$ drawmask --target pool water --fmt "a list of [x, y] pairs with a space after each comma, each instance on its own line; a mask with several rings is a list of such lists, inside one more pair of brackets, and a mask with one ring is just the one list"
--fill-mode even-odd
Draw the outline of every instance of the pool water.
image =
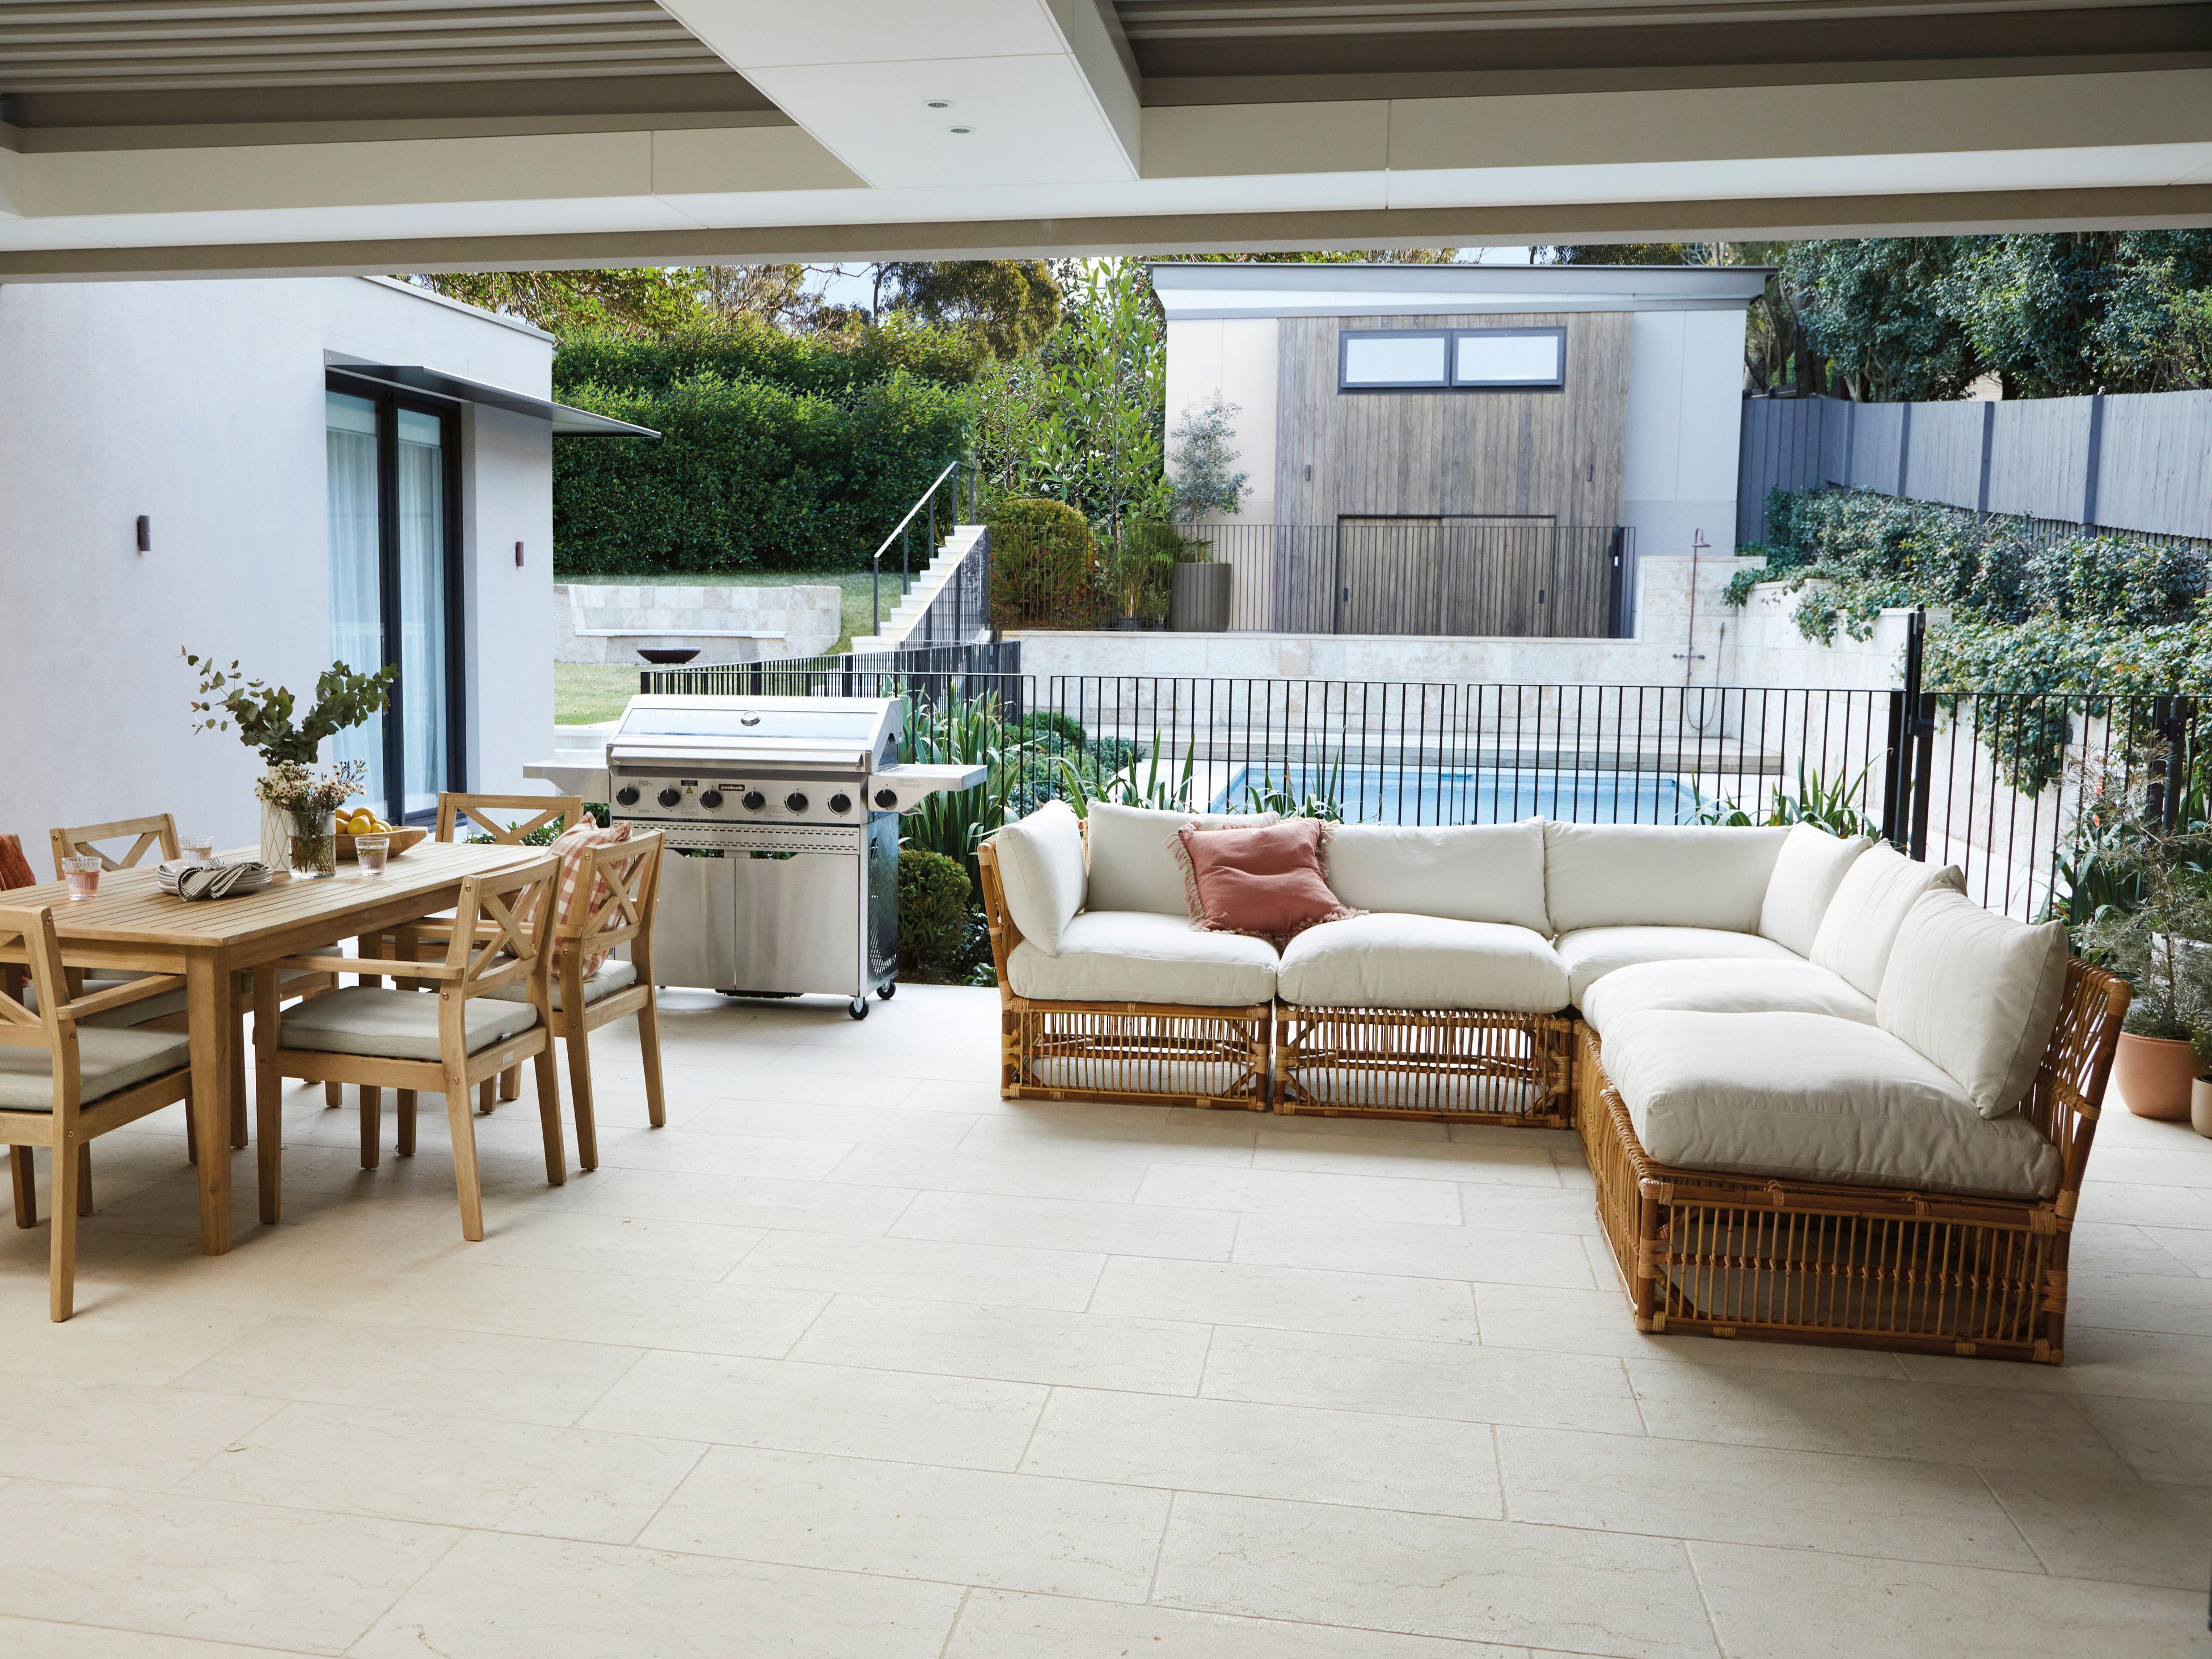
[[1677, 823], [1691, 821], [1698, 804], [1693, 790], [1670, 775], [1611, 772], [1516, 772], [1511, 769], [1449, 770], [1390, 768], [1337, 773], [1328, 766], [1293, 764], [1239, 769], [1212, 805], [1214, 811], [1243, 809], [1249, 786], [1273, 783], [1299, 796], [1335, 787], [1346, 822], [1445, 824], [1516, 822], [1533, 816], [1586, 823]]

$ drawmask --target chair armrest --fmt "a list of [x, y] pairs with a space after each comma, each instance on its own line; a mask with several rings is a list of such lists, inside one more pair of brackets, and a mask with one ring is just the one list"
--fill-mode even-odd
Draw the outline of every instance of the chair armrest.
[[459, 980], [462, 971], [441, 963], [335, 955], [289, 957], [267, 965], [275, 971], [303, 970], [388, 976], [435, 981]]
[[184, 988], [186, 982], [183, 976], [162, 975], [132, 980], [110, 989], [92, 995], [82, 996], [58, 1006], [57, 1017], [64, 1021], [80, 1021], [155, 996]]

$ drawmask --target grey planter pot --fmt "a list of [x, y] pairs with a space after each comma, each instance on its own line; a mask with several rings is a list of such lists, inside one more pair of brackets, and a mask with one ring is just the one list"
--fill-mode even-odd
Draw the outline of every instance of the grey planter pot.
[[1205, 632], [1226, 631], [1231, 615], [1231, 567], [1225, 562], [1179, 563], [1173, 568], [1169, 626], [1174, 631]]

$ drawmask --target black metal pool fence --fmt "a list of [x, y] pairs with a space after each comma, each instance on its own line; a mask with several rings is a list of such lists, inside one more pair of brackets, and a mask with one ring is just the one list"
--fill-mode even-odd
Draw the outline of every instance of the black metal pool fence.
[[988, 666], [1000, 653], [982, 646], [886, 659], [647, 672], [647, 691], [911, 696], [927, 740], [1018, 755], [1024, 783], [1011, 793], [1016, 809], [1073, 787], [1120, 787], [1195, 811], [1322, 799], [1349, 820], [1443, 825], [1516, 821], [1533, 815], [1571, 821], [1674, 823], [1805, 817], [1881, 836], [1913, 855], [1960, 865], [1981, 903], [2030, 920], [2068, 891], [2064, 866], [2080, 850], [2083, 784], [2112, 765], [2146, 768], [2154, 810], [2175, 814], [2204, 775], [2205, 723], [2194, 698], [1690, 685], [1501, 684], [1148, 677], [1038, 677]]

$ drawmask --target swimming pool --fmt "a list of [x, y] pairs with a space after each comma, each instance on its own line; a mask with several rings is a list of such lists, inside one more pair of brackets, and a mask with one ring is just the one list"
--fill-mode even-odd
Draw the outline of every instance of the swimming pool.
[[1213, 800], [1212, 811], [1239, 810], [1245, 805], [1249, 787], [1271, 783], [1298, 796], [1334, 787], [1347, 821], [1413, 823], [1511, 823], [1533, 816], [1581, 822], [1675, 823], [1691, 821], [1698, 803], [1693, 789], [1670, 775], [1588, 771], [1565, 773], [1510, 769], [1448, 770], [1411, 767], [1336, 772], [1326, 765], [1292, 764], [1240, 768]]

